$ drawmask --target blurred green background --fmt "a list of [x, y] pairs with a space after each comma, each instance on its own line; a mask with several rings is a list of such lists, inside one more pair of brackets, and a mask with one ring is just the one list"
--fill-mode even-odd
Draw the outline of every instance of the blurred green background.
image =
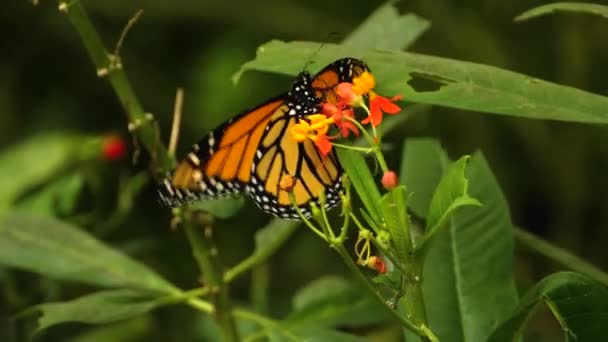
[[[261, 1], [127, 1], [83, 1], [109, 48], [113, 47], [127, 20], [140, 8], [145, 12], [128, 36], [121, 53], [123, 64], [144, 107], [157, 118], [163, 140], [167, 142], [176, 87], [185, 88], [184, 114], [178, 156], [217, 124], [241, 111], [289, 88], [289, 77], [249, 72], [234, 86], [230, 78], [242, 63], [254, 57], [257, 46], [271, 39], [339, 42], [383, 1]], [[485, 153], [511, 205], [514, 223], [578, 254], [602, 268], [608, 267], [608, 256], [604, 245], [608, 238], [608, 158], [605, 151], [606, 129], [598, 126], [516, 119], [434, 107], [428, 114], [420, 114], [390, 135], [393, 149], [389, 150], [389, 163], [397, 168], [401, 136], [436, 136], [454, 157], [480, 149]], [[75, 132], [96, 135], [117, 132], [129, 140], [125, 116], [108, 83], [99, 79], [74, 29], [57, 9], [57, 1], [44, 0], [36, 7], [24, 0], [6, 2], [0, 12], [0, 52], [0, 151], [41, 132]], [[608, 94], [607, 39], [608, 21], [600, 17], [572, 14], [560, 14], [517, 24], [511, 19], [521, 12], [545, 2], [520, 0], [506, 1], [411, 0], [396, 4], [404, 12], [413, 12], [430, 21], [432, 26], [409, 50], [492, 65], [604, 95]], [[197, 270], [183, 234], [169, 229], [170, 212], [159, 208], [150, 182], [135, 199], [134, 210], [111, 226], [78, 217], [68, 217], [146, 263], [185, 289], [196, 286]], [[322, 274], [345, 273], [342, 263], [323, 242], [302, 228], [259, 273], [269, 275], [270, 315], [287, 313], [294, 290]], [[17, 311], [36, 303], [74, 297], [89, 290], [81, 285], [61, 284], [19, 271], [9, 277], [0, 271], [3, 294], [0, 298], [0, 340], [27, 340], [27, 323], [8, 320]], [[88, 174], [95, 173], [79, 205], [83, 212], [95, 208], [95, 218], [111, 216], [121, 182], [148, 168], [145, 155], [135, 165], [127, 160], [82, 167]], [[209, 329], [209, 323], [189, 309], [171, 307], [122, 325], [145, 340], [170, 340], [178, 330], [184, 339], [198, 337]], [[253, 233], [270, 219], [249, 202], [237, 217], [218, 221], [215, 231], [226, 265], [233, 265], [253, 249]], [[523, 287], [559, 266], [518, 248], [516, 270]], [[42, 336], [45, 340], [109, 332], [75, 324], [54, 328]], [[249, 276], [237, 280], [231, 290], [236, 302], [250, 300]], [[37, 168], [45, 159], [32, 161], [30, 168]]]

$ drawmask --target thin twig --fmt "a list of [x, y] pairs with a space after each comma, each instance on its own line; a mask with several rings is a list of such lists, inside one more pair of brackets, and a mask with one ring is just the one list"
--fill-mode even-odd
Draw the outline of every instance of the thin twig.
[[182, 88], [178, 88], [176, 92], [174, 108], [172, 126], [169, 144], [168, 147], [168, 152], [170, 156], [174, 157], [178, 140], [182, 113], [183, 102], [184, 92]]
[[120, 51], [129, 32], [132, 28], [137, 22], [140, 18], [143, 13], [143, 9], [140, 9], [130, 18], [126, 25], [123, 29], [117, 42], [114, 51], [114, 55], [117, 59], [118, 58]]

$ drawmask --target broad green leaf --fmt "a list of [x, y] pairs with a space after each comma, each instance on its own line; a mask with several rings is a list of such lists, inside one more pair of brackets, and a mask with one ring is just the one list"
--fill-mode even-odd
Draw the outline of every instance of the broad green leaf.
[[299, 290], [294, 299], [294, 311], [288, 316], [283, 325], [290, 330], [305, 327], [309, 328], [316, 327], [356, 326], [366, 324], [373, 324], [385, 321], [390, 318], [386, 311], [375, 299], [370, 296], [366, 290], [360, 287], [358, 283], [333, 276], [328, 276], [316, 280]]
[[448, 167], [439, 183], [431, 200], [427, 218], [427, 223], [425, 231], [425, 242], [437, 233], [441, 227], [445, 225], [449, 217], [454, 213], [456, 209], [466, 206], [480, 206], [481, 204], [478, 200], [468, 195], [469, 182], [465, 176], [465, 170], [469, 156], [464, 156]]
[[52, 218], [20, 213], [6, 213], [0, 219], [0, 265], [19, 268], [42, 274], [46, 276], [62, 279], [82, 282], [105, 287], [122, 287], [167, 293], [173, 293], [177, 291], [173, 286], [148, 267], [109, 247], [76, 227], [56, 219]]
[[297, 221], [291, 221], [279, 219], [273, 219], [268, 225], [256, 232], [255, 237], [255, 247], [253, 253], [234, 267], [227, 271], [224, 277], [226, 281], [230, 281], [240, 274], [248, 270], [264, 261], [274, 253], [296, 230], [300, 223]]
[[365, 208], [378, 227], [380, 222], [382, 222], [382, 215], [378, 205], [380, 203], [381, 197], [380, 193], [364, 158], [360, 153], [351, 150], [339, 149], [337, 151], [339, 159], [352, 185], [356, 191]]
[[70, 161], [75, 159], [74, 152], [74, 145], [80, 141], [77, 137], [67, 134], [50, 133], [38, 135], [25, 140], [0, 153], [0, 209], [8, 208], [19, 195], [33, 187], [40, 184], [67, 166]]
[[584, 275], [570, 272], [560, 272], [546, 277], [528, 291], [517, 308], [509, 319], [505, 321], [496, 329], [488, 340], [491, 342], [514, 341], [518, 340], [528, 320], [534, 313], [540, 304], [546, 304], [557, 320], [564, 331], [566, 341], [598, 341], [605, 340], [606, 334], [606, 322], [608, 322], [608, 287]]
[[[441, 341], [484, 341], [499, 322], [506, 318], [517, 304], [517, 294], [515, 289], [512, 271], [513, 265], [513, 238], [508, 206], [484, 158], [480, 153], [476, 153], [469, 161], [466, 171], [470, 195], [483, 203], [483, 207], [465, 207], [454, 213], [449, 220], [447, 229], [441, 230], [430, 245], [424, 264], [423, 281], [424, 296], [431, 329]], [[431, 151], [432, 145], [439, 149], [439, 144], [421, 143], [416, 138], [407, 141], [408, 158], [419, 160], [423, 158], [438, 158], [443, 153]], [[427, 193], [436, 186], [429, 182], [413, 182], [405, 184], [412, 193]], [[424, 170], [417, 168], [406, 168], [404, 172], [411, 175], [411, 180], [422, 179], [416, 172], [428, 172], [437, 173], [439, 170]], [[427, 164], [441, 166], [441, 161]], [[406, 162], [406, 166], [414, 163]]]
[[423, 217], [427, 216], [429, 207], [433, 193], [442, 176], [443, 168], [449, 161], [437, 140], [431, 139], [418, 138], [406, 140], [404, 144], [402, 162], [399, 178], [403, 184], [416, 184], [416, 190], [409, 189], [411, 193], [408, 203], [408, 207], [416, 214]]
[[407, 212], [407, 196], [405, 187], [401, 185], [381, 197], [380, 207], [397, 256], [403, 263], [411, 254], [412, 250], [412, 246], [409, 228], [409, 218]]
[[38, 318], [37, 333], [55, 325], [68, 322], [79, 322], [93, 324], [101, 324], [114, 322], [141, 315], [150, 311], [163, 303], [157, 298], [151, 297], [149, 293], [125, 289], [101, 291], [66, 302], [47, 303], [34, 306], [25, 313], [39, 312], [43, 315]]
[[430, 23], [426, 20], [414, 14], [400, 15], [398, 10], [390, 1], [380, 7], [375, 11], [356, 29], [345, 39], [343, 43], [356, 46], [378, 49], [404, 49], [410, 45], [430, 27]]
[[[399, 51], [373, 50], [347, 45], [327, 44], [318, 52], [318, 43], [304, 42], [295, 42], [287, 43], [274, 40], [259, 47], [256, 59], [243, 65], [239, 74], [250, 69], [282, 73], [293, 75], [301, 71], [301, 64], [314, 54], [316, 63], [310, 69], [319, 69], [337, 59], [346, 56], [360, 58], [368, 63], [376, 78], [380, 94], [391, 95], [402, 94], [407, 101], [431, 104], [467, 110], [526, 118], [554, 120], [588, 123], [608, 123], [608, 98], [578, 89], [545, 81], [525, 75], [490, 66], [438, 57]], [[426, 83], [425, 90], [418, 86], [421, 82]]]
[[560, 2], [539, 6], [526, 11], [515, 18], [515, 21], [523, 21], [535, 18], [541, 16], [551, 14], [558, 11], [571, 12], [576, 12], [593, 14], [608, 18], [608, 6], [593, 3], [571, 2]]
[[238, 196], [240, 197], [227, 198], [211, 199], [207, 200], [199, 201], [191, 205], [193, 208], [203, 210], [208, 212], [214, 216], [221, 219], [225, 219], [229, 218], [233, 216], [240, 211], [243, 206], [245, 202], [244, 197]]

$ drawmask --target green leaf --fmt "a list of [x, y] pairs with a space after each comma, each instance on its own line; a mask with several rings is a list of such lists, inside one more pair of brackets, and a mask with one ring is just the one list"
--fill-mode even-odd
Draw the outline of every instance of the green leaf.
[[114, 322], [141, 315], [148, 312], [163, 303], [157, 298], [152, 297], [147, 293], [125, 289], [101, 291], [81, 297], [71, 301], [52, 303], [48, 303], [37, 305], [27, 310], [24, 314], [28, 314], [34, 312], [41, 312], [42, 316], [38, 318], [37, 333], [55, 325], [68, 322], [79, 322], [93, 324], [102, 324]]
[[[304, 42], [295, 42], [287, 43], [275, 40], [260, 46], [256, 59], [243, 65], [240, 72], [252, 69], [294, 75], [301, 71], [301, 66], [311, 55], [315, 55], [315, 64], [311, 65], [311, 69], [319, 69], [339, 58], [349, 56], [361, 59], [367, 62], [374, 73], [378, 86], [378, 93], [389, 95], [402, 94], [407, 101], [445, 106], [454, 108], [526, 118], [555, 120], [588, 123], [608, 123], [608, 98], [577, 89], [548, 82], [525, 75], [486, 65], [399, 51], [373, 50], [347, 45], [326, 44], [318, 51], [318, 43]], [[426, 83], [425, 90], [415, 84]]]
[[[508, 206], [496, 181], [484, 158], [479, 152], [469, 159], [465, 177], [470, 181], [469, 190], [471, 196], [485, 204], [481, 207], [466, 207], [454, 213], [449, 220], [447, 229], [441, 230], [430, 245], [424, 262], [423, 287], [426, 307], [431, 329], [441, 341], [482, 341], [486, 339], [497, 324], [509, 315], [517, 304], [517, 295], [512, 274], [513, 264], [513, 238]], [[440, 152], [429, 153], [434, 144], [438, 149], [439, 145], [428, 142], [422, 143], [416, 139], [408, 139], [408, 159], [439, 158]], [[427, 193], [436, 186], [429, 182], [413, 182], [405, 184], [412, 193]], [[417, 168], [403, 170], [413, 180], [423, 178], [416, 172], [445, 172], [446, 170], [424, 170]], [[441, 166], [442, 162], [436, 161], [427, 165]], [[407, 161], [404, 165], [414, 165]]]
[[324, 301], [332, 297], [339, 296], [344, 291], [349, 288], [349, 283], [345, 278], [334, 275], [328, 275], [314, 280], [296, 292], [292, 300], [292, 303], [294, 311], [299, 311], [305, 309], [306, 307], [315, 303]]
[[363, 156], [358, 152], [350, 150], [341, 149], [337, 149], [337, 151], [340, 162], [349, 178], [352, 185], [356, 191], [365, 208], [375, 222], [375, 226], [378, 227], [380, 222], [382, 222], [382, 214], [378, 205], [381, 200], [381, 196], [371, 173]]
[[374, 324], [388, 320], [389, 316], [384, 308], [362, 288], [357, 283], [335, 276], [327, 276], [315, 280], [298, 291], [294, 298], [294, 312], [288, 316], [284, 324], [288, 329], [317, 327], [356, 326], [367, 324]]
[[73, 135], [52, 133], [34, 136], [15, 145], [0, 154], [0, 190], [0, 209], [9, 208], [19, 195], [33, 187], [40, 184], [61, 170], [65, 169], [70, 160], [74, 159], [73, 147], [76, 139]]
[[165, 293], [175, 293], [176, 289], [169, 283], [148, 267], [109, 247], [76, 227], [56, 219], [20, 213], [6, 213], [0, 219], [0, 265], [20, 268], [55, 278], [82, 282], [107, 287], [125, 287]]
[[50, 215], [71, 215], [76, 208], [82, 190], [84, 186], [84, 178], [81, 173], [76, 172], [68, 174], [57, 179], [44, 186], [41, 190], [34, 193], [17, 202], [15, 207], [20, 210]]
[[380, 207], [396, 253], [400, 261], [403, 262], [411, 255], [412, 249], [409, 227], [409, 218], [407, 212], [407, 196], [405, 187], [401, 185], [382, 196], [380, 203]]
[[226, 219], [231, 217], [235, 215], [240, 211], [243, 206], [245, 202], [244, 198], [241, 196], [236, 197], [226, 198], [213, 199], [198, 201], [192, 204], [193, 209], [198, 209], [206, 211], [210, 213], [214, 216], [221, 219]]
[[233, 279], [238, 275], [261, 263], [270, 257], [296, 230], [300, 223], [301, 222], [278, 219], [273, 219], [268, 225], [256, 232], [255, 237], [255, 245], [253, 253], [234, 267], [227, 271], [224, 277], [227, 282]]
[[402, 49], [407, 48], [411, 44], [430, 27], [430, 22], [414, 14], [400, 15], [398, 10], [392, 3], [388, 2], [380, 7], [375, 11], [356, 29], [345, 39], [343, 43], [356, 46], [377, 49]]
[[563, 330], [567, 341], [597, 341], [604, 340], [606, 335], [606, 328], [605, 324], [608, 320], [608, 287], [603, 285], [584, 275], [570, 272], [561, 272], [547, 276], [526, 293], [521, 302], [510, 318], [502, 323], [493, 333], [488, 340], [489, 342], [514, 341], [519, 338], [529, 318], [534, 314], [540, 303], [545, 303], [558, 321]]
[[557, 3], [542, 5], [526, 11], [515, 18], [515, 21], [521, 22], [541, 16], [551, 14], [557, 11], [572, 12], [578, 12], [598, 15], [603, 17], [608, 18], [608, 6], [590, 3], [572, 2], [560, 2]]
[[137, 318], [123, 321], [112, 324], [102, 325], [94, 328], [88, 329], [81, 334], [71, 338], [69, 342], [92, 342], [115, 341], [139, 341], [144, 340], [155, 327], [157, 323], [149, 316], [142, 316]]
[[465, 176], [465, 170], [469, 156], [464, 156], [448, 167], [443, 176], [433, 195], [428, 212], [426, 229], [425, 230], [425, 243], [438, 232], [441, 227], [445, 225], [449, 217], [453, 214], [456, 209], [466, 206], [481, 206], [481, 203], [476, 199], [468, 195], [468, 181]]
[[443, 168], [449, 161], [437, 140], [431, 139], [418, 138], [407, 140], [404, 144], [401, 169], [399, 178], [403, 184], [416, 184], [416, 190], [410, 194], [408, 206], [414, 213], [422, 217], [427, 217], [429, 206], [436, 186], [439, 182], [442, 176]]

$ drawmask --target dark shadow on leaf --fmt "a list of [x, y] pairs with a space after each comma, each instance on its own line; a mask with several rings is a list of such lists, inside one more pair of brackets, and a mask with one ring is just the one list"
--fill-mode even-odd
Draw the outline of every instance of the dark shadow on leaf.
[[455, 83], [456, 81], [439, 76], [430, 74], [416, 72], [412, 72], [408, 75], [411, 77], [407, 83], [418, 92], [431, 92], [439, 90], [443, 86], [447, 85], [451, 83]]

